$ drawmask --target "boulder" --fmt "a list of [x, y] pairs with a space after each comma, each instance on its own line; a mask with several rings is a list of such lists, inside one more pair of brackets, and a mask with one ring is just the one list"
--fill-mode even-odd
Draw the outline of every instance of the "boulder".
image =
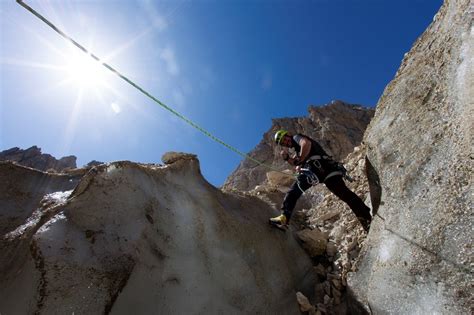
[[312, 230], [308, 229], [304, 229], [304, 230], [297, 232], [297, 237], [301, 240], [303, 248], [308, 252], [311, 257], [315, 257], [323, 254], [326, 250], [327, 240], [327, 236], [323, 233], [316, 229]]
[[297, 301], [299, 305], [301, 312], [308, 312], [315, 311], [315, 307], [310, 303], [308, 299], [303, 293], [299, 292], [297, 292], [296, 295]]
[[164, 164], [171, 164], [176, 162], [180, 160], [184, 160], [195, 159], [197, 158], [197, 156], [193, 154], [178, 152], [166, 152], [162, 157], [161, 159]]

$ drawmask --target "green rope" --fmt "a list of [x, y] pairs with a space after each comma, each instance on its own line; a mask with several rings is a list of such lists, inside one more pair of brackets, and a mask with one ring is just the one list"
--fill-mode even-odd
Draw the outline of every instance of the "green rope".
[[211, 139], [241, 156], [267, 168], [286, 175], [290, 175], [279, 170], [256, 159], [230, 145], [213, 135], [208, 131], [165, 104], [121, 73], [108, 64], [100, 60], [97, 56], [90, 52], [83, 46], [77, 42], [44, 17], [21, 0], [16, 0], [20, 5], [37, 17], [60, 35], [88, 55], [112, 72], [142, 93], [162, 107], [187, 123]]

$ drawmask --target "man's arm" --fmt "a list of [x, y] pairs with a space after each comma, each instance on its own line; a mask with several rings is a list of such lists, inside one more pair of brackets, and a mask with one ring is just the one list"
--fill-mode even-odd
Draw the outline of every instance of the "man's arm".
[[304, 137], [300, 137], [302, 138], [299, 140], [300, 149], [299, 156], [299, 160], [300, 162], [304, 162], [309, 156], [308, 156], [310, 152], [311, 148], [311, 142], [308, 138]]

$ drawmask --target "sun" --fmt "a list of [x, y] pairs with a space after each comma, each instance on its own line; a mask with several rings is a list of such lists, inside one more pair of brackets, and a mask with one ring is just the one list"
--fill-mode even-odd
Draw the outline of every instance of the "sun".
[[97, 88], [105, 85], [106, 82], [105, 73], [106, 70], [102, 64], [87, 54], [82, 52], [74, 52], [67, 56], [65, 68], [69, 81], [78, 87], [83, 89], [86, 88]]

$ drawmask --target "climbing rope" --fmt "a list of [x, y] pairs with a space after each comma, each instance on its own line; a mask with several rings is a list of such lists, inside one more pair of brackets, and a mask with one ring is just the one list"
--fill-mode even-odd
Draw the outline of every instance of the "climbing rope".
[[111, 66], [107, 63], [103, 62], [99, 58], [61, 30], [51, 22], [28, 5], [22, 0], [16, 0], [17, 3], [34, 15], [46, 24], [65, 39], [81, 50], [109, 70], [159, 105], [163, 108], [176, 116], [211, 139], [227, 148], [237, 154], [258, 164], [259, 165], [280, 173], [286, 175], [294, 176], [294, 174], [285, 173], [252, 157], [249, 155], [226, 143], [212, 134], [208, 131], [192, 121], [172, 108], [168, 106], [155, 97], [137, 84]]

